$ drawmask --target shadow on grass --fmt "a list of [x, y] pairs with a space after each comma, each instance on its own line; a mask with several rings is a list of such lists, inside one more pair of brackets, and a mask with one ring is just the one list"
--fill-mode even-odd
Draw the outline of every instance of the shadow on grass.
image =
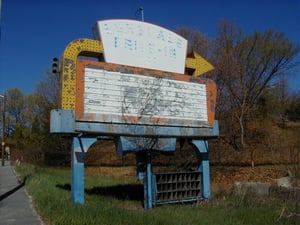
[[[89, 189], [85, 189], [85, 193], [89, 195], [110, 196], [116, 198], [120, 200], [128, 200], [143, 201], [144, 196], [143, 189], [143, 185], [141, 184], [128, 184], [126, 185], [121, 185], [102, 187], [94, 187]], [[57, 184], [56, 187], [61, 189], [70, 191], [71, 189], [71, 185], [69, 184]]]

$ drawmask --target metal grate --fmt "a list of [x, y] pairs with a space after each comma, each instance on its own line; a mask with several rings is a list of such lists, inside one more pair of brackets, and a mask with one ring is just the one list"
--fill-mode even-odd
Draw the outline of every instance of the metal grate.
[[174, 202], [179, 202], [196, 201], [202, 199], [201, 186], [201, 172], [181, 172], [179, 173], [157, 173], [153, 175], [153, 183], [155, 192], [154, 199], [154, 204], [165, 204]]

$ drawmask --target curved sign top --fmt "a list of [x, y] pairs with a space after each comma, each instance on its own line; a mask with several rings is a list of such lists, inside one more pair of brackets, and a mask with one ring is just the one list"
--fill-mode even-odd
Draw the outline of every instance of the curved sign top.
[[134, 20], [116, 19], [108, 20], [97, 21], [94, 31], [95, 37], [101, 39], [104, 51], [104, 58], [106, 62], [131, 66], [159, 70], [183, 74], [185, 69], [185, 63], [187, 51], [187, 40], [175, 33], [159, 26], [144, 22]]

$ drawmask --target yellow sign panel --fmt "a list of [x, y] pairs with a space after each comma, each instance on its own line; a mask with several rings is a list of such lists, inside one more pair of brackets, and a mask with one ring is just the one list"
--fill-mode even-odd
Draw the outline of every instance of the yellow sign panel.
[[192, 74], [192, 76], [198, 76], [203, 74], [214, 69], [214, 68], [211, 64], [198, 54], [194, 51], [192, 53], [187, 56], [186, 61], [186, 68], [194, 70]]
[[62, 60], [61, 75], [60, 80], [61, 78], [61, 98], [60, 100], [62, 109], [70, 110], [75, 109], [76, 89], [76, 64], [78, 56], [85, 56], [97, 58], [100, 58], [103, 51], [102, 43], [98, 40], [84, 39], [77, 39], [79, 40], [72, 41], [66, 48], [63, 54]]

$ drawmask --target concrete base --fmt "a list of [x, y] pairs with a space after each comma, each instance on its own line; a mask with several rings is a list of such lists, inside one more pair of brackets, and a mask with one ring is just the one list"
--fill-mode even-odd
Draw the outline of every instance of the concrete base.
[[271, 184], [269, 183], [249, 182], [245, 182], [241, 181], [242, 182], [235, 182], [234, 187], [234, 192], [236, 195], [240, 195], [251, 194], [258, 196], [268, 196], [269, 194], [269, 190], [271, 186]]

